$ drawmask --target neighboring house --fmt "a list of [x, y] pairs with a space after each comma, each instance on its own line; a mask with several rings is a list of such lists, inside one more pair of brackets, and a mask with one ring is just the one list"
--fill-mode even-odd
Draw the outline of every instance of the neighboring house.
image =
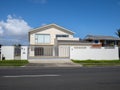
[[115, 37], [111, 36], [95, 35], [88, 35], [83, 39], [86, 41], [91, 42], [95, 44], [99, 44], [99, 47], [101, 45], [103, 47], [107, 47], [116, 46], [120, 46], [120, 38]]
[[30, 44], [29, 55], [31, 57], [40, 56], [41, 59], [43, 55], [44, 58], [44, 56], [49, 57], [53, 56], [56, 57], [69, 57], [70, 49], [70, 45], [80, 44], [80, 42], [79, 38], [75, 38], [73, 37], [74, 33], [74, 32], [71, 31], [55, 24], [48, 24], [50, 25], [46, 25], [42, 27], [34, 29], [29, 32], [29, 40]]

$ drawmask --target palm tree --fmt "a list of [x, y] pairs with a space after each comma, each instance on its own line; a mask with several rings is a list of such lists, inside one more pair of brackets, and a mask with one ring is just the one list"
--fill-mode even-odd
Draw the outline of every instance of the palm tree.
[[118, 29], [117, 30], [115, 33], [120, 39], [120, 28]]

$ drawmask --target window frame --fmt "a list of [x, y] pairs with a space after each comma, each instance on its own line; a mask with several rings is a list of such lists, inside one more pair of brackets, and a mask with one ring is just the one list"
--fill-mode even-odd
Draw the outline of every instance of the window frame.
[[[35, 34], [35, 42], [36, 44], [49, 44], [51, 39], [50, 37], [50, 34]], [[39, 38], [40, 36], [41, 35], [41, 40]], [[48, 38], [45, 37], [48, 36]], [[47, 39], [49, 39], [47, 40]], [[41, 42], [40, 41], [41, 41]], [[46, 42], [47, 41], [47, 42]]]
[[66, 34], [56, 34], [56, 38], [63, 37], [65, 38], [68, 37], [70, 36]]

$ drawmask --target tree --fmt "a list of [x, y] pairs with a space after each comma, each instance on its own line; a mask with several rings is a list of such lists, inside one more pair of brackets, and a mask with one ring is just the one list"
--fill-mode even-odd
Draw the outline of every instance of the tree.
[[120, 39], [120, 28], [118, 29], [117, 30], [115, 33]]

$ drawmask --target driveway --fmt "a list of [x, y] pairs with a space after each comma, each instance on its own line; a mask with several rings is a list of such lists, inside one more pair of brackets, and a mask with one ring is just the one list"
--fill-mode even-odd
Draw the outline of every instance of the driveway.
[[30, 63], [25, 66], [29, 67], [81, 67], [82, 65], [74, 63], [70, 60], [64, 60], [60, 59], [62, 60], [29, 60]]

